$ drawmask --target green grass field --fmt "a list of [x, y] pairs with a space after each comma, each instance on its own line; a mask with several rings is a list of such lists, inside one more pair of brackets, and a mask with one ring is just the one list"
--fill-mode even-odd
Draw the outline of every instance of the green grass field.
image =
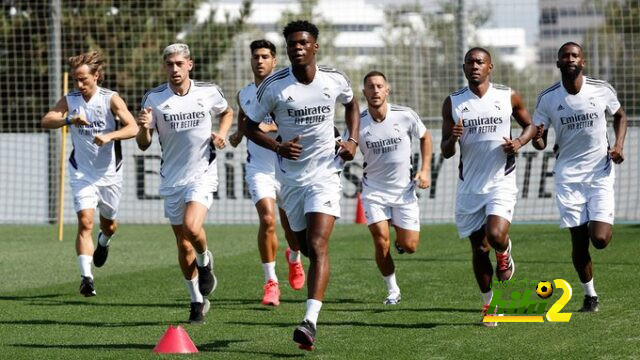
[[[291, 339], [293, 330], [303, 317], [306, 290], [295, 292], [288, 287], [283, 239], [279, 251], [277, 271], [281, 281], [282, 303], [278, 308], [260, 306], [262, 273], [255, 241], [256, 226], [207, 226], [207, 232], [214, 255], [219, 286], [212, 297], [212, 309], [204, 326], [185, 324], [189, 310], [189, 301], [177, 264], [175, 244], [169, 226], [122, 225], [113, 243], [108, 264], [94, 272], [98, 297], [84, 298], [78, 292], [79, 276], [75, 259], [74, 240], [75, 226], [68, 226], [62, 244], [55, 239], [55, 227], [0, 226], [0, 359], [57, 359], [244, 358], [402, 359], [407, 358], [576, 358], [640, 358], [639, 312], [636, 303], [640, 262], [638, 258], [639, 225], [616, 225], [612, 244], [605, 250], [593, 252], [596, 288], [601, 300], [601, 311], [593, 315], [575, 312], [581, 306], [583, 293], [571, 263], [568, 233], [552, 225], [516, 225], [512, 227], [513, 253], [517, 266], [515, 279], [542, 280], [565, 279], [573, 286], [573, 298], [562, 311], [574, 313], [569, 323], [506, 323], [492, 329], [479, 326], [481, 299], [471, 269], [468, 240], [459, 240], [453, 225], [423, 226], [418, 254], [398, 256], [394, 253], [403, 300], [397, 307], [382, 306], [386, 291], [373, 259], [373, 246], [365, 226], [337, 226], [331, 240], [331, 279], [319, 321], [316, 349], [311, 353], [298, 350]], [[170, 324], [179, 324], [184, 327], [200, 350], [199, 354], [180, 356], [155, 355], [151, 351]], [[555, 292], [550, 301], [560, 297]]]

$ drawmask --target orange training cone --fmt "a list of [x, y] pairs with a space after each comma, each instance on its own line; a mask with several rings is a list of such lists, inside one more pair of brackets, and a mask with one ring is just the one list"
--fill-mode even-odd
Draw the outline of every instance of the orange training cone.
[[174, 327], [169, 325], [169, 327], [163, 336], [152, 351], [155, 353], [164, 353], [168, 354], [185, 353], [197, 353], [198, 350], [185, 330], [180, 326]]
[[360, 224], [366, 224], [366, 218], [365, 216], [361, 198], [360, 192], [356, 192], [357, 204], [355, 220], [355, 223]]

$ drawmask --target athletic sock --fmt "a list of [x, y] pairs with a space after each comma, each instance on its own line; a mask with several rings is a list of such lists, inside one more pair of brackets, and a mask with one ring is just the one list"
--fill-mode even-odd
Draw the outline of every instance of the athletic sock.
[[80, 270], [81, 276], [92, 278], [93, 278], [92, 272], [91, 269], [91, 265], [93, 258], [93, 256], [87, 255], [78, 255], [77, 258], [77, 262]]
[[583, 289], [586, 296], [597, 296], [597, 294], [594, 287], [594, 282], [593, 277], [589, 282], [585, 283], [581, 283]]
[[386, 276], [383, 276], [384, 281], [387, 287], [388, 292], [391, 293], [399, 293], [400, 291], [399, 287], [397, 285], [396, 281], [395, 272], [390, 275]]
[[264, 272], [265, 279], [265, 283], [266, 283], [270, 280], [272, 280], [278, 283], [278, 279], [276, 275], [275, 269], [276, 261], [272, 261], [274, 262], [262, 263], [262, 267]]
[[98, 242], [101, 246], [105, 247], [109, 246], [110, 242], [114, 235], [110, 236], [105, 235], [103, 232], [100, 232], [98, 236]]
[[208, 254], [208, 248], [205, 248], [203, 253], [198, 253], [196, 250], [196, 258], [197, 266], [201, 267], [206, 266], [208, 265], [210, 260]]
[[299, 262], [300, 260], [300, 251], [298, 250], [299, 251], [290, 250], [289, 257], [289, 262], [294, 263]]
[[199, 290], [198, 280], [198, 276], [197, 276], [192, 279], [184, 279], [185, 285], [188, 291], [190, 296], [191, 302], [203, 303], [204, 299], [202, 295]]
[[315, 327], [316, 325], [320, 310], [322, 306], [322, 302], [314, 299], [308, 299], [306, 303], [306, 313], [304, 319], [305, 320], [309, 320], [307, 321], [311, 322]]
[[492, 289], [491, 291], [490, 289], [489, 291], [485, 293], [481, 293], [483, 298], [484, 304], [490, 304], [492, 299], [493, 293]]

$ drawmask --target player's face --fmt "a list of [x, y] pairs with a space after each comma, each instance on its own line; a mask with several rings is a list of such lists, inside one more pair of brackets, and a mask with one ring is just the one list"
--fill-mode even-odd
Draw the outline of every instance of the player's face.
[[370, 107], [379, 107], [385, 104], [389, 91], [388, 85], [385, 80], [382, 76], [370, 76], [366, 81], [364, 85], [363, 93]]
[[487, 81], [491, 73], [493, 66], [489, 57], [484, 51], [473, 51], [466, 56], [463, 66], [465, 76], [470, 84], [478, 85]]
[[164, 62], [164, 66], [170, 81], [173, 85], [179, 86], [189, 79], [189, 73], [193, 66], [193, 61], [183, 55], [179, 54], [174, 54], [167, 56]]
[[276, 64], [276, 59], [268, 48], [260, 48], [253, 51], [251, 61], [251, 65], [253, 73], [257, 78], [263, 79], [267, 76], [271, 74]]
[[296, 32], [289, 35], [286, 40], [287, 46], [287, 54], [292, 65], [293, 66], [305, 66], [314, 63], [318, 45], [315, 38], [307, 32], [301, 31], [300, 32]]
[[95, 92], [97, 88], [97, 82], [100, 75], [96, 72], [95, 74], [91, 74], [90, 69], [87, 65], [84, 64], [74, 69], [73, 74], [75, 85], [81, 93], [85, 96], [92, 96]]
[[575, 78], [581, 73], [583, 69], [585, 64], [585, 60], [581, 51], [580, 47], [573, 45], [567, 45], [560, 49], [558, 56], [557, 65], [563, 75]]

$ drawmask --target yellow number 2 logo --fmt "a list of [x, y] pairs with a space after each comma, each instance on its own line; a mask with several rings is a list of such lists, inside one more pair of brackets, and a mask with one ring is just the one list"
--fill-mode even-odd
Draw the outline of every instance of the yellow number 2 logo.
[[562, 279], [555, 279], [554, 282], [556, 289], [562, 289], [563, 293], [561, 297], [555, 302], [547, 312], [546, 315], [547, 320], [551, 322], [569, 322], [571, 317], [572, 313], [560, 313], [564, 306], [568, 303], [572, 296], [572, 289], [569, 283]]

